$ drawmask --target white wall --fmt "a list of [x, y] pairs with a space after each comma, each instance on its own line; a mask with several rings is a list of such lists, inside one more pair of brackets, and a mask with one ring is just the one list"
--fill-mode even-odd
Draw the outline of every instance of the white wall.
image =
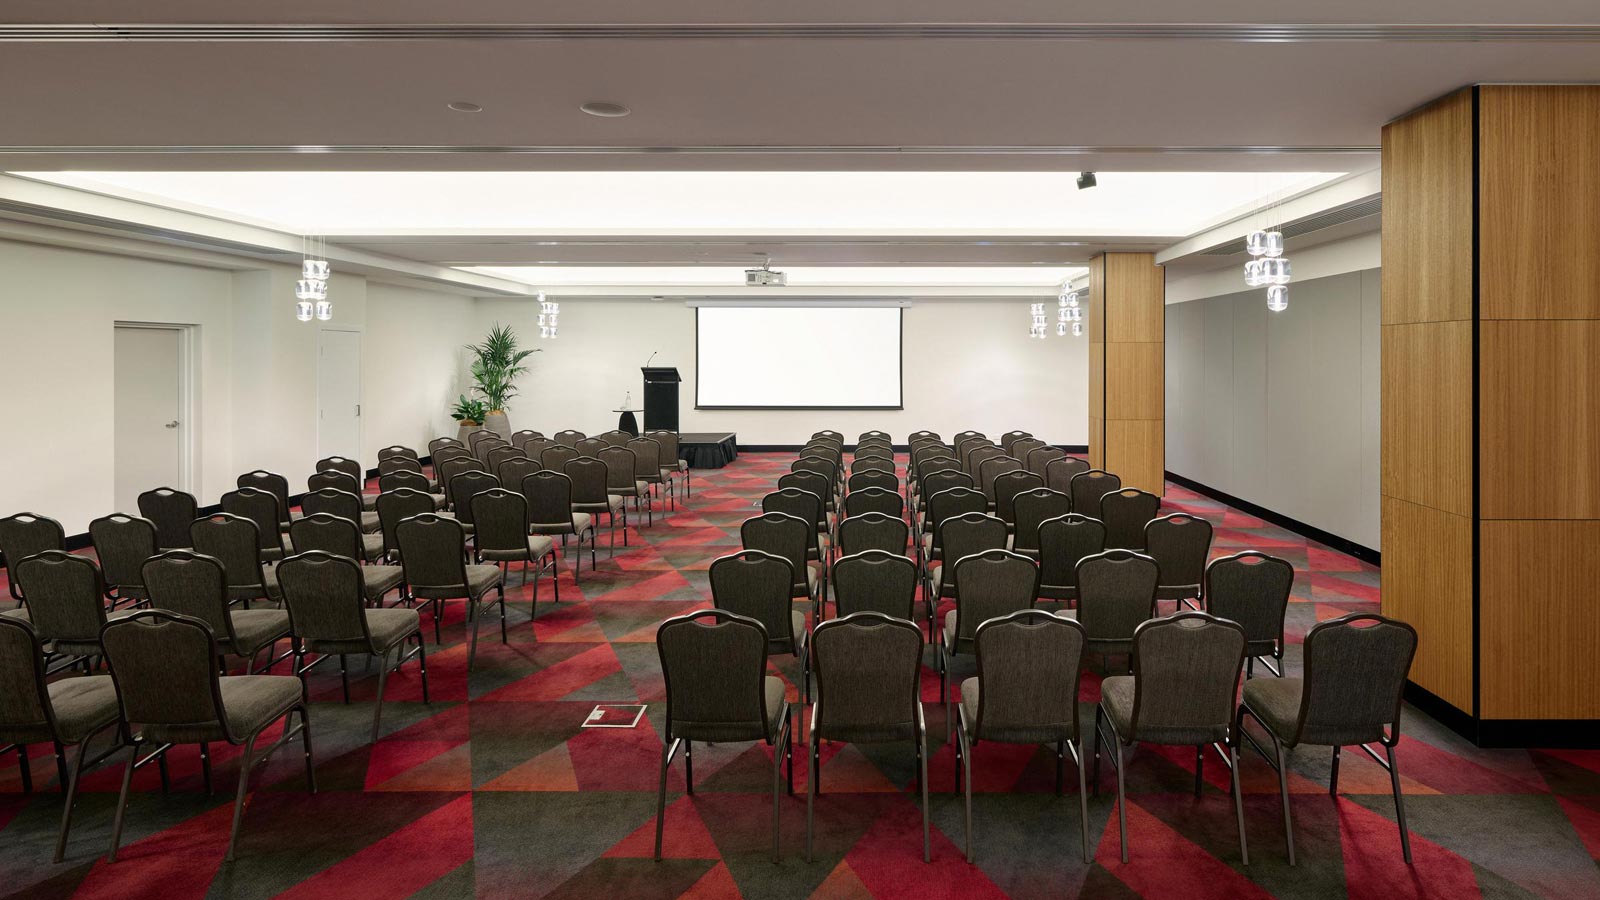
[[[631, 392], [634, 405], [642, 405], [640, 368], [655, 350], [654, 366], [676, 366], [682, 375], [680, 429], [686, 432], [735, 432], [743, 445], [799, 445], [823, 427], [837, 429], [849, 437], [879, 427], [902, 442], [911, 430], [930, 429], [947, 436], [970, 427], [994, 436], [1019, 427], [1053, 443], [1080, 444], [1087, 442], [1087, 340], [1055, 337], [1042, 341], [1027, 339], [1027, 305], [1023, 302], [918, 300], [904, 312], [904, 409], [895, 411], [695, 410], [695, 312], [680, 301], [561, 299], [560, 338], [549, 342], [537, 339], [537, 304], [530, 299], [479, 298], [474, 307], [479, 335], [496, 322], [512, 325], [525, 342], [540, 349], [509, 412], [513, 429], [532, 428], [549, 433], [569, 427], [593, 434], [614, 428], [625, 393]], [[850, 364], [829, 355], [829, 348], [776, 346], [772, 352], [792, 355], [798, 378], [811, 366]]]
[[202, 505], [215, 503], [242, 472], [261, 467], [284, 475], [298, 492], [318, 459], [317, 332], [324, 327], [363, 331], [363, 465], [373, 467], [378, 447], [402, 442], [424, 450], [428, 438], [455, 430], [445, 408], [460, 386], [459, 347], [473, 336], [472, 298], [373, 282], [363, 277], [336, 273], [329, 286], [336, 316], [330, 323], [299, 323], [292, 314], [294, 267], [237, 262], [239, 269], [162, 262], [107, 253], [0, 240], [0, 358], [7, 372], [0, 389], [7, 426], [0, 450], [0, 516], [25, 509], [59, 519], [69, 534], [82, 533], [91, 519], [113, 511], [115, 467], [113, 329], [118, 320], [195, 325], [195, 461], [191, 488]]

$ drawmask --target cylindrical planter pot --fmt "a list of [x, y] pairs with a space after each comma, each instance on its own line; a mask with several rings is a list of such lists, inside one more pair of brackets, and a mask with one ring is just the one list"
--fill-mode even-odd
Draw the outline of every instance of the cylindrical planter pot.
[[509, 439], [511, 432], [507, 415], [504, 411], [494, 411], [487, 414], [483, 427], [487, 430], [497, 433], [501, 438]]
[[476, 424], [468, 424], [464, 422], [459, 425], [457, 439], [463, 446], [470, 446], [469, 441], [469, 436], [476, 432], [484, 430], [483, 426]]

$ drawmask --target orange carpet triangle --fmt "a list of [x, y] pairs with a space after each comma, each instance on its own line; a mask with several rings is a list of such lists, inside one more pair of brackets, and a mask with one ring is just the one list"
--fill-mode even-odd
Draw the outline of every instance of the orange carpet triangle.
[[509, 791], [554, 792], [576, 791], [580, 788], [566, 744], [560, 744], [515, 767], [478, 788], [485, 791]]

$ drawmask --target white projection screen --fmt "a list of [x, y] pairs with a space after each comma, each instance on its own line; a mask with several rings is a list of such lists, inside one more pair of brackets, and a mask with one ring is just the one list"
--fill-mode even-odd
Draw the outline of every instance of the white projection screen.
[[798, 305], [720, 306], [697, 307], [696, 407], [708, 409], [900, 409], [903, 405], [901, 308], [884, 306]]

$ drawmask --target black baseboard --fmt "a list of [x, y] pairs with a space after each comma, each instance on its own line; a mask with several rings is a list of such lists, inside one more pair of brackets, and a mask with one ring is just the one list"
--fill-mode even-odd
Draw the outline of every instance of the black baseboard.
[[[742, 452], [797, 452], [803, 449], [805, 445], [789, 444], [739, 444], [738, 449]], [[1068, 453], [1087, 453], [1087, 445], [1076, 444], [1074, 445], [1052, 445], [1056, 448]], [[891, 448], [897, 453], [904, 453], [909, 452], [909, 445], [895, 444]], [[857, 446], [848, 444], [843, 446], [843, 452], [854, 453]]]
[[1407, 681], [1404, 696], [1408, 703], [1481, 748], [1518, 748], [1593, 749], [1600, 748], [1600, 720], [1548, 719], [1481, 719], [1464, 712], [1421, 686]]
[[1334, 534], [1167, 470], [1165, 476], [1167, 480], [1227, 505], [1375, 566], [1381, 566], [1381, 555], [1379, 551]]

